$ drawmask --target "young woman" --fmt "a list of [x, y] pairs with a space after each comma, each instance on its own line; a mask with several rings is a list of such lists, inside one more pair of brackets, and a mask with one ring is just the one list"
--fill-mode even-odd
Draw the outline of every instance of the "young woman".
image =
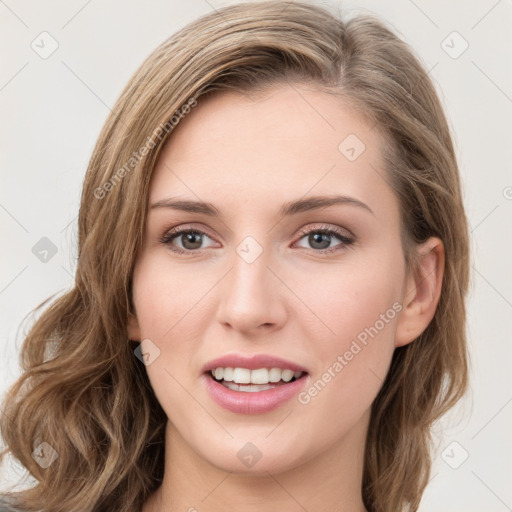
[[76, 511], [299, 511], [387, 512], [417, 510], [430, 473], [430, 426], [462, 396], [467, 386], [465, 300], [468, 283], [468, 231], [457, 164], [447, 123], [432, 83], [409, 47], [377, 20], [366, 16], [344, 21], [308, 3], [273, 1], [237, 4], [220, 9], [192, 23], [158, 47], [135, 73], [109, 116], [95, 148], [85, 177], [79, 217], [79, 255], [74, 288], [53, 302], [33, 326], [23, 346], [24, 373], [6, 395], [0, 429], [8, 450], [38, 481], [33, 488], [4, 496], [13, 510]]

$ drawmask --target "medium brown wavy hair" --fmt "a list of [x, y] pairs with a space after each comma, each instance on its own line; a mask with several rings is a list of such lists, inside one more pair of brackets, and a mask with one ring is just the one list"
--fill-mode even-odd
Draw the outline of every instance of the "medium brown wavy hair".
[[[162, 482], [164, 466], [164, 432], [167, 419], [154, 394], [143, 365], [134, 354], [134, 347], [127, 339], [127, 321], [133, 310], [131, 276], [144, 233], [149, 186], [156, 159], [173, 130], [161, 130], [192, 101], [201, 101], [201, 95], [225, 89], [245, 93], [280, 84], [306, 83], [345, 99], [387, 139], [385, 160], [388, 183], [395, 190], [401, 206], [402, 241], [408, 269], [414, 264], [414, 245], [436, 235], [445, 247], [445, 267], [440, 300], [434, 318], [417, 340], [395, 350], [386, 380], [373, 404], [367, 437], [362, 486], [363, 500], [369, 512], [416, 511], [429, 477], [431, 462], [431, 426], [465, 394], [468, 378], [468, 358], [465, 329], [469, 265], [468, 225], [462, 199], [460, 178], [450, 130], [436, 91], [423, 65], [407, 45], [377, 18], [366, 15], [344, 20], [332, 12], [306, 2], [264, 1], [233, 4], [197, 19], [156, 48], [131, 78], [107, 119], [92, 154], [83, 185], [78, 224], [78, 259], [74, 286], [47, 306], [25, 337], [21, 353], [22, 374], [5, 395], [0, 432], [8, 448], [0, 455], [12, 454], [38, 483], [32, 488], [6, 495], [26, 511], [137, 511]], [[40, 442], [47, 442], [59, 455], [48, 468], [42, 468], [31, 455]], [[144, 156], [134, 162], [131, 158], [144, 147]]]

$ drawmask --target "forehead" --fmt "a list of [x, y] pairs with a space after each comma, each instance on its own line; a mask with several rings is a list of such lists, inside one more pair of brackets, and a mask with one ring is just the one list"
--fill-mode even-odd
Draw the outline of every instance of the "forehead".
[[366, 202], [379, 202], [383, 208], [389, 209], [396, 200], [385, 179], [382, 155], [383, 139], [377, 130], [339, 97], [304, 86], [286, 84], [274, 87], [262, 94], [250, 97], [234, 92], [217, 93], [207, 98], [199, 98], [197, 106], [178, 124], [162, 151], [153, 174], [149, 200], [154, 203], [170, 194], [217, 203], [217, 199], [235, 206], [243, 200], [248, 208], [281, 203], [306, 195], [320, 195], [339, 194], [350, 195]]

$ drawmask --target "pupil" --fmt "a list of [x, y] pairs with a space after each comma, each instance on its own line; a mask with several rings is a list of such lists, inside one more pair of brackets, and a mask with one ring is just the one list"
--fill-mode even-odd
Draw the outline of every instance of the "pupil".
[[[329, 235], [322, 233], [314, 233], [309, 236], [309, 242], [312, 246], [316, 248], [323, 249], [328, 248], [330, 244]], [[322, 242], [322, 238], [325, 238], [323, 241], [324, 245], [320, 247], [315, 247], [314, 243], [320, 243]]]
[[[185, 238], [185, 244], [182, 238], [182, 242], [185, 248], [190, 249], [197, 249], [201, 244], [201, 235], [197, 233], [185, 233], [187, 234], [183, 235]], [[191, 241], [192, 247], [186, 245]]]

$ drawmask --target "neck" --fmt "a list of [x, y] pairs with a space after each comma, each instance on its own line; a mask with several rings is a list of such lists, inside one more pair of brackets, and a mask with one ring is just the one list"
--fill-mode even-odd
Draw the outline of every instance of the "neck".
[[335, 510], [339, 512], [365, 512], [361, 493], [365, 440], [369, 417], [369, 413], [362, 418], [360, 423], [335, 445], [326, 446], [323, 452], [317, 454], [300, 465], [286, 471], [255, 475], [225, 471], [212, 464], [193, 451], [171, 422], [167, 422], [166, 437], [165, 470], [162, 484], [144, 505], [143, 512], [172, 512], [177, 511], [200, 512], [217, 512], [234, 509], [240, 512], [292, 512], [320, 510]]

